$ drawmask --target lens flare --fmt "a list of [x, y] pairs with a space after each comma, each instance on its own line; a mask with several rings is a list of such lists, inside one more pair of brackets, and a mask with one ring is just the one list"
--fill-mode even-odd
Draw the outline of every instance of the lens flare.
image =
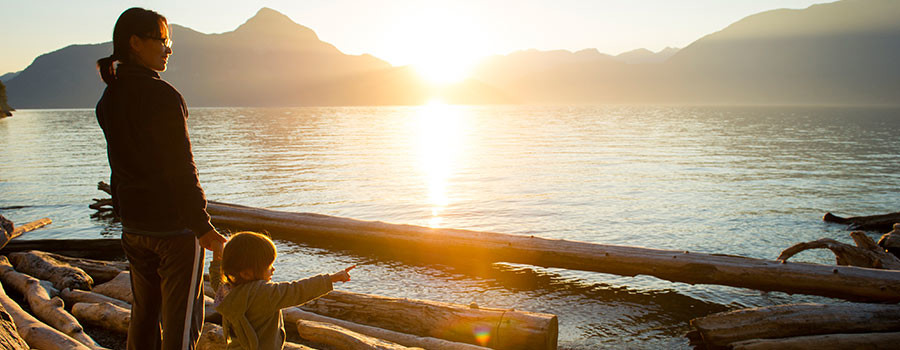
[[474, 334], [475, 338], [479, 345], [483, 346], [487, 346], [491, 336], [490, 331], [490, 327], [482, 326], [477, 326], [474, 330]]

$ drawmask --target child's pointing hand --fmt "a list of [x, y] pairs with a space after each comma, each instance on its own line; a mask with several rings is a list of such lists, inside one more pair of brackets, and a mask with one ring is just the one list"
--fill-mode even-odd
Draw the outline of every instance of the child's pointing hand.
[[353, 265], [343, 270], [333, 274], [331, 274], [331, 280], [333, 283], [338, 282], [346, 282], [350, 281], [350, 278], [349, 271], [356, 267], [358, 265]]

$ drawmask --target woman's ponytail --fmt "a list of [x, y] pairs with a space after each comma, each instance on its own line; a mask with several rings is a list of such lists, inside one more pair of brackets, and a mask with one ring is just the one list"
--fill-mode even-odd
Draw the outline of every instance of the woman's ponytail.
[[117, 61], [113, 55], [107, 57], [99, 59], [97, 62], [97, 67], [99, 71], [102, 80], [108, 85], [112, 84], [116, 79], [115, 71], [114, 62]]

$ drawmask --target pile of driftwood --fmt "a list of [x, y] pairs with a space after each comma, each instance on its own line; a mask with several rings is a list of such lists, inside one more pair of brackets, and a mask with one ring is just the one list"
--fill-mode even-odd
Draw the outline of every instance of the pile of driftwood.
[[[694, 329], [688, 336], [694, 344], [708, 348], [758, 349], [895, 349], [900, 343], [900, 304], [874, 304], [846, 303], [842, 304], [794, 304], [745, 309], [716, 314], [692, 320], [691, 325]], [[837, 264], [879, 269], [900, 270], [900, 259], [894, 254], [900, 246], [900, 223], [894, 223], [892, 231], [882, 236], [877, 244], [863, 232], [857, 231], [849, 233], [856, 246], [825, 238], [797, 244], [783, 251], [777, 260], [785, 261], [800, 252], [810, 249], [828, 249], [834, 253]], [[826, 221], [834, 215], [826, 214]], [[844, 223], [852, 223], [852, 220], [845, 219]], [[883, 218], [891, 215], [877, 216]]]
[[[553, 315], [420, 300], [395, 298], [340, 291], [333, 292], [299, 307], [290, 308], [283, 311], [288, 330], [308, 345], [289, 343], [285, 349], [313, 349], [317, 347], [337, 349], [400, 349], [415, 348], [438, 349], [556, 349], [558, 318]], [[121, 261], [108, 261], [71, 257], [43, 251], [21, 251], [23, 246], [34, 246], [34, 241], [14, 241], [3, 249], [7, 256], [0, 256], [0, 306], [7, 317], [0, 316], [0, 345], [8, 349], [104, 349], [85, 332], [81, 323], [123, 335], [126, 334], [130, 318], [131, 288], [127, 262]], [[220, 324], [221, 318], [212, 306], [212, 291], [207, 280], [204, 290], [206, 302], [206, 318], [198, 349], [225, 349], [225, 341]], [[21, 305], [8, 296], [4, 289], [23, 299]], [[69, 242], [67, 249], [86, 251]]]

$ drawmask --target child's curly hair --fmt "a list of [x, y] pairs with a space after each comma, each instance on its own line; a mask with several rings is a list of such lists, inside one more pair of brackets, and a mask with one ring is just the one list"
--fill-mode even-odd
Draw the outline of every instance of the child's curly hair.
[[265, 235], [254, 232], [244, 231], [233, 234], [224, 247], [221, 266], [224, 282], [234, 286], [255, 280], [256, 279], [245, 279], [240, 275], [242, 271], [251, 270], [255, 276], [259, 276], [273, 263], [277, 255], [276, 248], [271, 239]]

